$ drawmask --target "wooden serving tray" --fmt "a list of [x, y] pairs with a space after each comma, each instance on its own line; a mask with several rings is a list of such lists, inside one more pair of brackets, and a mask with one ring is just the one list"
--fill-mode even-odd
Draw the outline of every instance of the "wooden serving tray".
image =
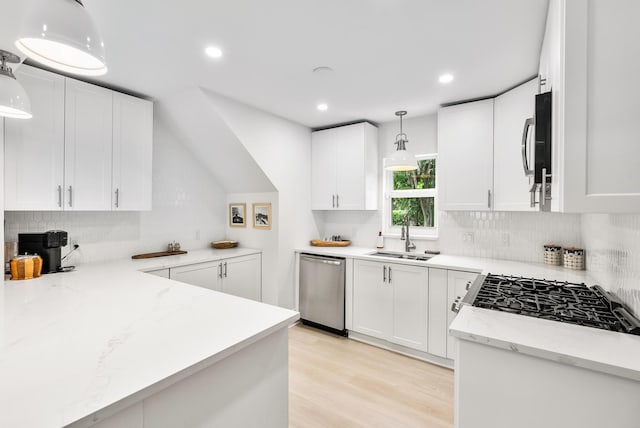
[[345, 247], [350, 245], [351, 241], [347, 240], [339, 241], [333, 241], [315, 240], [311, 240], [310, 242], [312, 246], [325, 247]]
[[163, 252], [159, 252], [149, 253], [134, 255], [133, 254], [132, 259], [144, 259], [161, 257], [177, 255], [187, 254], [187, 251], [175, 251], [171, 252], [165, 251]]

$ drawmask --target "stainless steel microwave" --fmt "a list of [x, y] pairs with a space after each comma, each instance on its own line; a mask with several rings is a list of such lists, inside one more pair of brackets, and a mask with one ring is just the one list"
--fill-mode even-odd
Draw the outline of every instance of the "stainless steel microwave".
[[[525, 175], [533, 177], [533, 182], [530, 191], [532, 208], [539, 204], [540, 211], [549, 211], [551, 203], [552, 167], [552, 92], [545, 92], [535, 96], [535, 117], [526, 120], [523, 132], [522, 145], [522, 158]], [[532, 152], [528, 146], [529, 140], [528, 136], [531, 126], [534, 130], [534, 139], [535, 143]], [[533, 158], [533, 163], [529, 162], [529, 157], [530, 153]], [[529, 166], [533, 164], [533, 169]]]

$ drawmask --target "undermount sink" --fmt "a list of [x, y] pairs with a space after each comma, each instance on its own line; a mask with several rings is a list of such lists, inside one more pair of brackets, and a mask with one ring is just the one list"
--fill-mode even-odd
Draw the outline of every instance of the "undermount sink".
[[411, 254], [402, 253], [386, 252], [375, 252], [368, 255], [380, 257], [411, 260], [420, 261], [425, 261], [429, 260], [432, 256], [427, 255]]

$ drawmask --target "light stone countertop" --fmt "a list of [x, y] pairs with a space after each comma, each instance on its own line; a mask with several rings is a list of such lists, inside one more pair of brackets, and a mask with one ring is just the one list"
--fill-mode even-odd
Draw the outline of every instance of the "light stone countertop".
[[60, 427], [79, 422], [85, 424], [98, 412], [117, 411], [154, 393], [289, 325], [300, 317], [296, 312], [139, 272], [256, 253], [260, 251], [246, 249], [218, 250], [196, 250], [186, 255], [143, 260], [124, 260], [106, 263], [81, 265], [75, 272], [47, 275], [28, 281], [6, 281], [0, 291], [0, 427]]
[[[640, 381], [640, 336], [633, 335], [545, 320], [464, 305], [449, 328], [451, 335], [464, 340], [468, 340], [499, 348], [619, 376]], [[357, 247], [333, 248], [303, 247], [296, 251], [352, 258], [418, 265], [427, 267], [483, 273], [501, 274], [580, 283], [590, 286], [598, 283], [587, 271], [575, 271], [558, 266], [491, 259], [445, 255], [437, 255], [427, 261], [414, 261], [382, 258], [369, 255], [376, 249]], [[606, 289], [608, 284], [600, 284]]]

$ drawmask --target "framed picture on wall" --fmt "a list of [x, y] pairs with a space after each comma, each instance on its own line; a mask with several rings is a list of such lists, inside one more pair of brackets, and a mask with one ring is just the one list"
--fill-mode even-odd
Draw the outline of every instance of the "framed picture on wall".
[[272, 212], [271, 203], [253, 203], [253, 227], [260, 229], [271, 229], [272, 225]]
[[246, 227], [246, 203], [229, 203], [229, 227]]

